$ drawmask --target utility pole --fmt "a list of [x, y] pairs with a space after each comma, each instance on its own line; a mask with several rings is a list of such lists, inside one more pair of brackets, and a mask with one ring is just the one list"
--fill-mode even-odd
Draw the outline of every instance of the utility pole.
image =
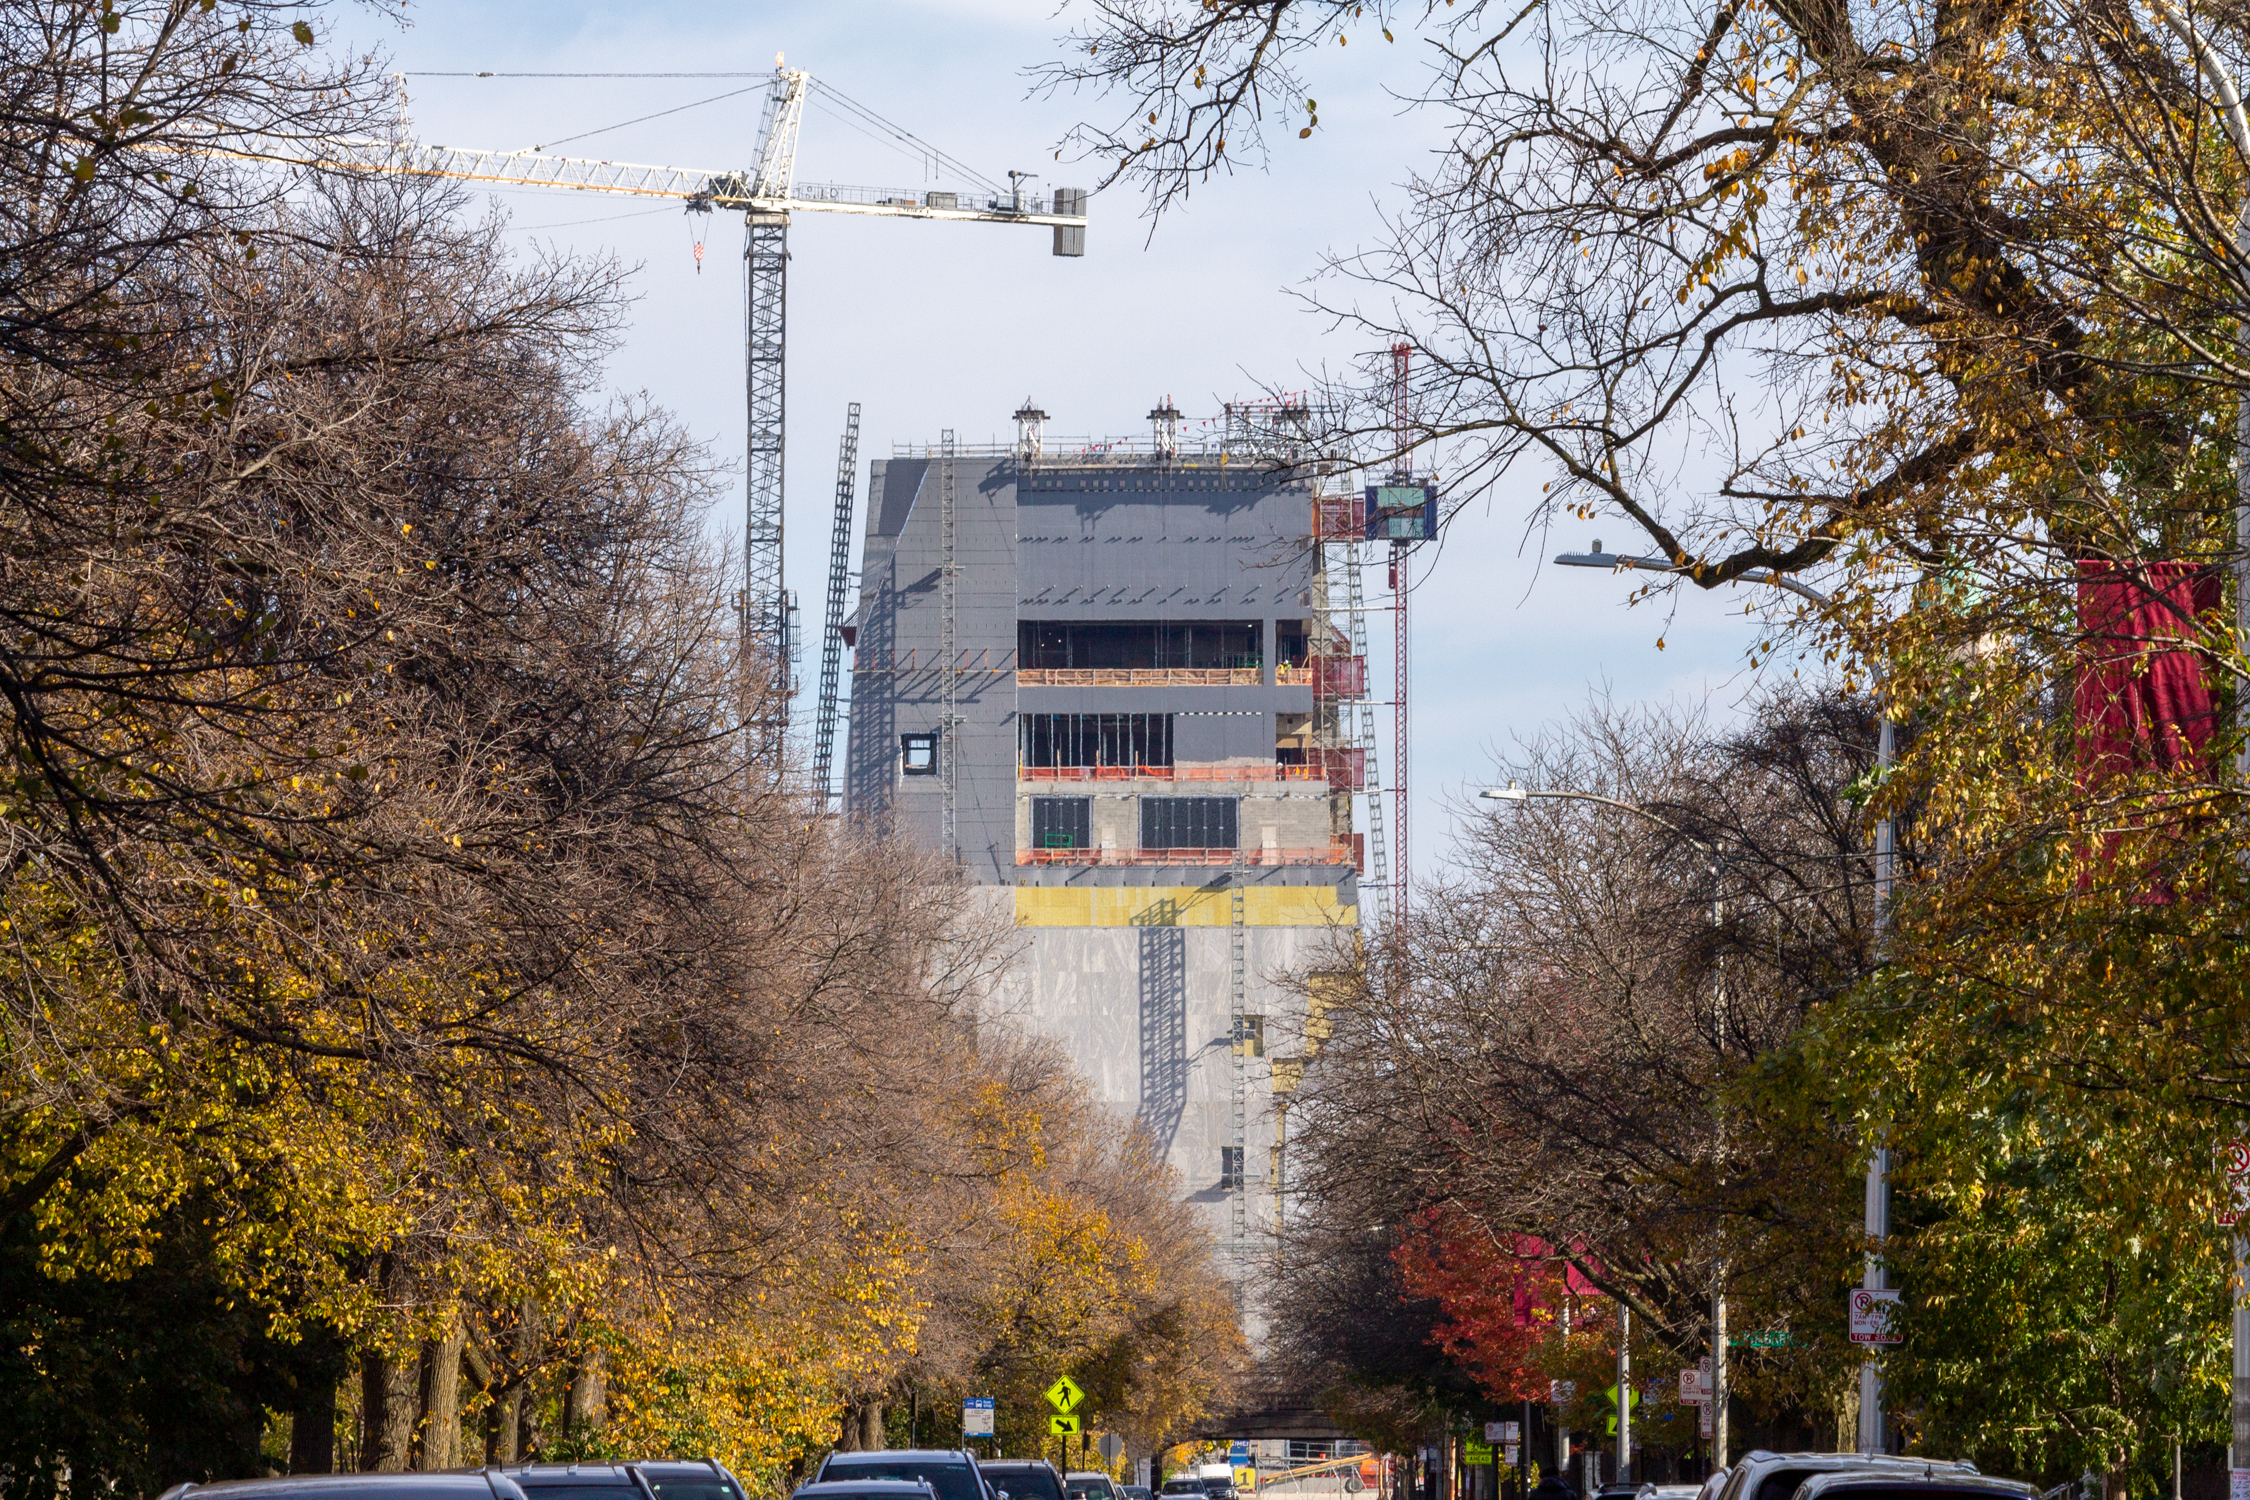
[[1724, 1271], [1722, 1266], [1719, 1287], [1714, 1291], [1712, 1318], [1712, 1381], [1708, 1396], [1711, 1406], [1714, 1470], [1727, 1467], [1729, 1442], [1728, 1419], [1728, 1399], [1729, 1391], [1727, 1305], [1724, 1289]]
[[1631, 1481], [1632, 1417], [1631, 1363], [1630, 1357], [1631, 1313], [1629, 1305], [1619, 1298], [1618, 1307], [1617, 1399], [1618, 1419], [1616, 1457], [1616, 1477], [1620, 1485]]

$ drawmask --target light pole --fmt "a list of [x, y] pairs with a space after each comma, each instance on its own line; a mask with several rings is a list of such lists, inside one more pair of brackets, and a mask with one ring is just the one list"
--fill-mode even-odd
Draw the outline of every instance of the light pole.
[[[2250, 1239], [2238, 1233], [2233, 1237], [2231, 1408], [2231, 1439], [2229, 1447], [2230, 1495], [2250, 1493], [2250, 1295]], [[2250, 166], [2250, 118], [2237, 83], [2219, 56], [2173, 0], [2153, 0], [2158, 16], [2192, 53], [2197, 67], [2213, 90], [2226, 131], [2241, 161]], [[2234, 574], [2236, 587], [2235, 616], [2237, 643], [2250, 642], [2250, 392], [2238, 397]], [[2250, 267], [2250, 200], [2238, 210], [2236, 232], [2237, 274]], [[2250, 735], [2238, 742], [2235, 766], [2238, 782], [2250, 782]], [[2238, 334], [2238, 353], [2250, 356], [2250, 324]]]
[[[1880, 1144], [1872, 1151], [1866, 1173], [1864, 1230], [1870, 1246], [1863, 1259], [1863, 1289], [1880, 1290], [1887, 1286], [1887, 1271], [1879, 1248], [1887, 1237], [1889, 1197], [1889, 1150]], [[1881, 1367], [1871, 1353], [1861, 1364], [1858, 1447], [1869, 1454], [1885, 1451]], [[2250, 1310], [2239, 1306], [2236, 1315], [2236, 1444], [2250, 1465]], [[2250, 465], [2238, 465], [2238, 630], [2250, 637], [2250, 530]], [[1560, 553], [1554, 560], [1562, 566], [1688, 574], [1692, 568], [1663, 558], [1606, 553], [1597, 539], [1590, 553]], [[1885, 931], [1895, 856], [1893, 820], [1887, 814], [1876, 824], [1874, 927], [1879, 948]], [[1738, 575], [1740, 581], [1780, 587], [1824, 609], [1833, 606], [1833, 597], [1786, 575], [1753, 568]], [[1877, 776], [1887, 773], [1895, 754], [1895, 724], [1885, 704], [1878, 729]], [[2234, 108], [2229, 125], [2246, 162], [2250, 162], [2250, 125], [2229, 83], [2220, 93]], [[1713, 1414], [1716, 1465], [1725, 1465], [1727, 1443], [1722, 1403]], [[2250, 455], [2250, 400], [2245, 400], [2238, 426], [2239, 451]], [[1714, 1349], [1714, 1402], [1723, 1403], [1724, 1349]], [[2243, 1279], [2250, 1241], [2236, 1240], [2237, 1278]], [[1714, 1326], [1724, 1322], [1723, 1288], [1714, 1293]], [[2239, 769], [2250, 780], [2250, 741], [2244, 742]], [[2245, 216], [2245, 256], [2250, 259], [2250, 216]], [[2159, 0], [2160, 14], [2173, 17], [2164, 0]]]
[[[1517, 805], [1536, 799], [1584, 801], [1628, 811], [1671, 832], [1701, 851], [1710, 861], [1715, 886], [1712, 904], [1713, 930], [1724, 927], [1724, 897], [1715, 889], [1720, 857], [1716, 847], [1639, 804], [1590, 793], [1527, 789], [1512, 780], [1506, 788], [1487, 788], [1479, 797]], [[1727, 1403], [1729, 1390], [1726, 1323], [1725, 1268], [1723, 1256], [1713, 1283], [1711, 1353], [1714, 1469], [1725, 1467], [1728, 1442]], [[1626, 1343], [1629, 1339], [1629, 1311], [1620, 1300], [1620, 1458], [1623, 1462], [1629, 1430], [1629, 1416], [1624, 1409], [1628, 1399]], [[1722, 1048], [1724, 1044], [1724, 986], [1714, 985]]]

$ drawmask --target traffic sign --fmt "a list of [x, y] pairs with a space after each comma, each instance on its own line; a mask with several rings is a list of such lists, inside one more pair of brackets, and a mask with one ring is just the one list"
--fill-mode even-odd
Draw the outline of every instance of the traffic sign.
[[2219, 1151], [2225, 1180], [2218, 1221], [2221, 1227], [2234, 1227], [2250, 1214], [2250, 1142], [2236, 1140], [2225, 1143]]
[[1692, 1404], [1706, 1402], [1711, 1399], [1711, 1375], [1707, 1358], [1701, 1368], [1683, 1366], [1678, 1375], [1678, 1400], [1683, 1403]]
[[1866, 1345], [1895, 1345], [1903, 1342], [1903, 1335], [1896, 1327], [1900, 1296], [1898, 1290], [1860, 1288], [1849, 1293], [1849, 1339], [1851, 1343]]
[[[1085, 1392], [1066, 1374], [1059, 1377], [1044, 1393], [1044, 1397], [1057, 1413], [1067, 1414], [1073, 1411], [1083, 1402]], [[1071, 1431], [1077, 1430], [1074, 1426]]]
[[1069, 1437], [1082, 1435], [1082, 1419], [1076, 1415], [1056, 1414], [1049, 1417], [1049, 1435]]
[[1549, 1399], [1551, 1405], [1566, 1405], [1577, 1401], [1577, 1382], [1568, 1380], [1551, 1380]]
[[1494, 1462], [1494, 1448], [1492, 1444], [1469, 1439], [1464, 1441], [1464, 1463], [1470, 1465], [1490, 1464]]
[[1113, 1462], [1123, 1453], [1124, 1441], [1118, 1434], [1111, 1433], [1102, 1435], [1098, 1442], [1098, 1449], [1105, 1461]]
[[995, 1407], [994, 1397], [968, 1397], [963, 1402], [963, 1436], [978, 1436], [989, 1437], [994, 1435]]

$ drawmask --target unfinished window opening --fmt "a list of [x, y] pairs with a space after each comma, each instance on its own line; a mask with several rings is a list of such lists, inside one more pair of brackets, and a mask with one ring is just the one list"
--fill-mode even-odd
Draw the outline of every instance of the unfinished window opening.
[[934, 732], [915, 732], [901, 735], [902, 773], [909, 776], [928, 776], [938, 774], [938, 734]]
[[1173, 765], [1173, 716], [1165, 714], [1025, 714], [1020, 717], [1019, 762], [1026, 767], [1096, 767], [1169, 766]]
[[1018, 666], [1036, 670], [1089, 669], [1127, 670], [1260, 668], [1263, 664], [1263, 629], [1261, 621], [1024, 621], [1019, 621]]

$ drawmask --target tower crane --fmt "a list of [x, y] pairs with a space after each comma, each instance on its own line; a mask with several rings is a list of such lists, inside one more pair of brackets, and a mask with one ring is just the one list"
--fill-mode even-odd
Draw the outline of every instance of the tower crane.
[[324, 169], [442, 177], [512, 187], [548, 187], [601, 194], [676, 199], [688, 212], [741, 211], [745, 226], [744, 262], [747, 446], [743, 619], [745, 647], [768, 664], [782, 727], [793, 687], [792, 603], [783, 571], [787, 235], [792, 214], [810, 212], [1052, 227], [1055, 256], [1084, 255], [1087, 192], [1058, 187], [1045, 199], [1025, 189], [1030, 174], [1009, 171], [1006, 190], [897, 190], [795, 181], [796, 151], [808, 97], [817, 86], [807, 71], [784, 69], [778, 59], [765, 104], [755, 164], [747, 170], [704, 170], [560, 157], [533, 151], [494, 151], [367, 141], [346, 142], [306, 165]]

